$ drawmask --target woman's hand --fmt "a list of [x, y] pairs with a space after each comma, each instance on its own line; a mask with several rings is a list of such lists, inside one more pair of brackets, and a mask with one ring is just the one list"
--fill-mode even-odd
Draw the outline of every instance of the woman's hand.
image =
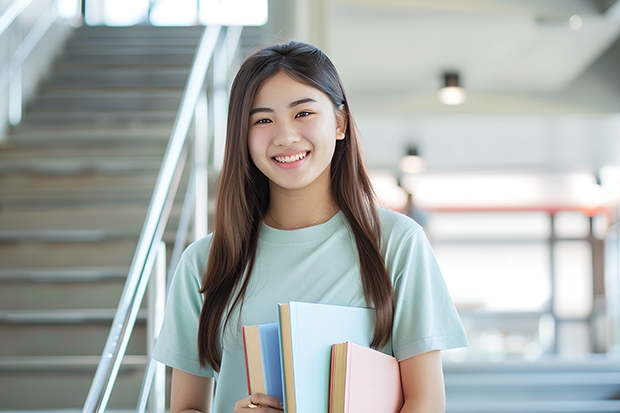
[[247, 397], [236, 402], [234, 413], [246, 413], [249, 411], [253, 413], [272, 413], [281, 412], [283, 409], [283, 405], [277, 398], [261, 393], [255, 393]]

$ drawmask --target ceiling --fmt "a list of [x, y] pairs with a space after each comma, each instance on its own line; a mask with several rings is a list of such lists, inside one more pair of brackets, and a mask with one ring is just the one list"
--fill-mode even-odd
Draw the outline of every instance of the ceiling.
[[[620, 1], [573, 0], [325, 0], [324, 48], [338, 67], [350, 97], [356, 104], [356, 112], [381, 114], [476, 113], [533, 113], [620, 112], [620, 41]], [[445, 71], [457, 71], [468, 94], [468, 101], [457, 109], [440, 104], [436, 95]]]

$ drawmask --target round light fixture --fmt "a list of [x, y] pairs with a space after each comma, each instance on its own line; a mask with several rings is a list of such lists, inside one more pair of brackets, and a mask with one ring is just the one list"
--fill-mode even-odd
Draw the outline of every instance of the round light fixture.
[[444, 86], [439, 89], [438, 96], [439, 100], [443, 103], [447, 105], [455, 105], [462, 104], [466, 99], [466, 93], [464, 88], [459, 85], [459, 75], [456, 73], [444, 73]]

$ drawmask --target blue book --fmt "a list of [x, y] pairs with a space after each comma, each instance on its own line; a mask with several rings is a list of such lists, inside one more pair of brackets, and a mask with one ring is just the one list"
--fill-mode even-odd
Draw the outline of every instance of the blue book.
[[280, 305], [279, 310], [282, 368], [284, 388], [284, 413], [328, 413], [329, 403], [332, 345], [336, 343], [349, 342], [368, 347], [372, 339], [374, 324], [374, 309], [296, 302]]
[[278, 327], [278, 322], [269, 323], [242, 327], [245, 361], [246, 367], [246, 376], [249, 394], [258, 393], [263, 393], [276, 397], [280, 400], [283, 400], [283, 392], [280, 353], [280, 345]]

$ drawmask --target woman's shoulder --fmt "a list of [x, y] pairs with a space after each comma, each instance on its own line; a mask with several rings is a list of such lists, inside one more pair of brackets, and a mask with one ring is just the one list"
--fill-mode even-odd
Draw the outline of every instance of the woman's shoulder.
[[212, 238], [212, 234], [210, 234], [191, 243], [184, 251], [181, 259], [184, 264], [190, 267], [195, 268], [201, 272], [206, 266], [211, 246]]
[[407, 236], [415, 232], [422, 231], [422, 227], [410, 217], [404, 214], [385, 208], [378, 208], [378, 215], [381, 226], [381, 230], [384, 235], [395, 236]]

